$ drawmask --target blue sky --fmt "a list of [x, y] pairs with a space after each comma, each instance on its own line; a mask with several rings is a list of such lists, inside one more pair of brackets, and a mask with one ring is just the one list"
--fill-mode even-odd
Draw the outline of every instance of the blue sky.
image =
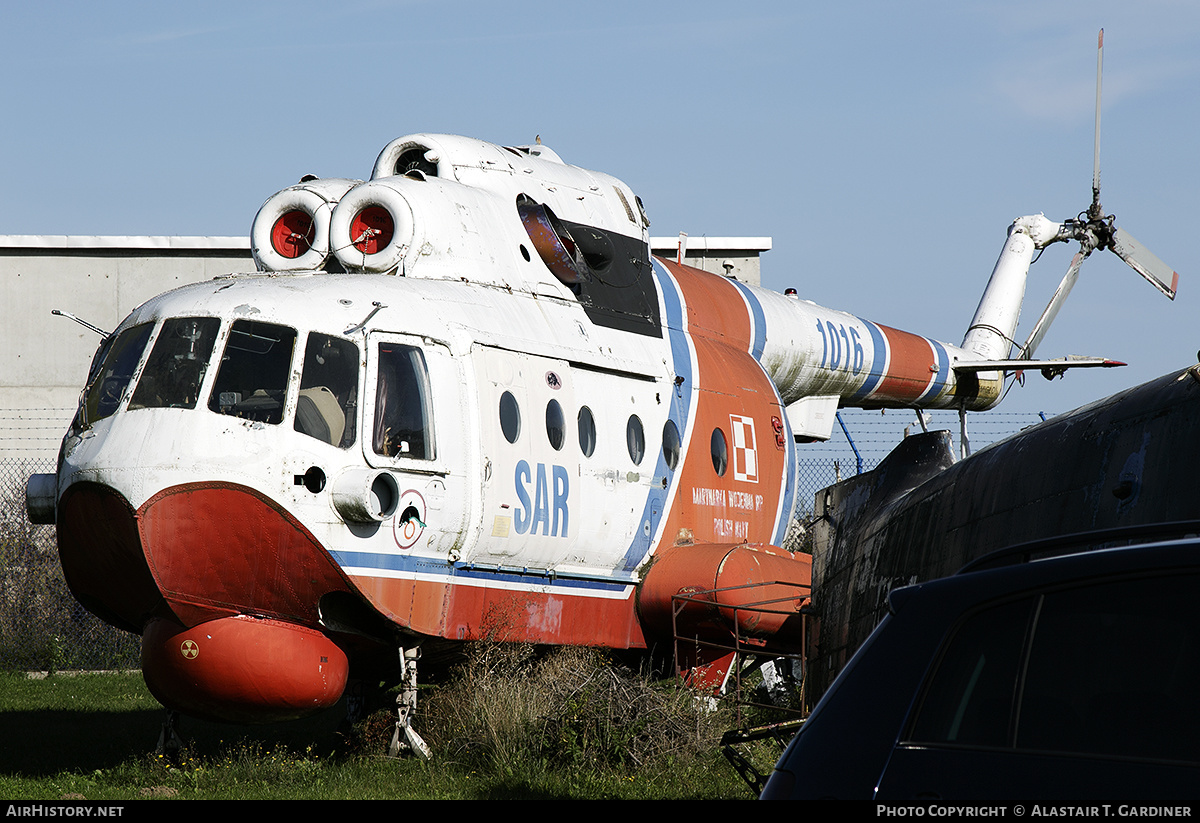
[[[620, 176], [641, 195], [658, 235], [769, 235], [775, 246], [763, 259], [764, 283], [876, 321], [958, 344], [1014, 217], [1042, 211], [1057, 221], [1073, 216], [1090, 203], [1096, 33], [1104, 26], [1103, 203], [1121, 225], [1181, 273], [1180, 297], [1172, 305], [1110, 253], [1094, 255], [1038, 355], [1099, 354], [1130, 362], [1128, 369], [1074, 373], [1052, 384], [1033, 374], [1003, 404], [1004, 411], [1062, 411], [1195, 361], [1200, 335], [1192, 333], [1200, 304], [1200, 260], [1188, 222], [1200, 169], [1195, 136], [1200, 105], [1200, 6], [1186, 2], [1045, 2], [639, 3], [351, 2], [337, 3], [8, 3], [0, 8], [7, 45], [0, 57], [5, 128], [0, 131], [0, 234], [244, 235], [261, 201], [303, 175], [366, 177], [380, 148], [397, 135], [422, 131], [462, 133], [499, 143], [530, 143], [538, 134], [568, 162]], [[1074, 251], [1060, 244], [1032, 268], [1023, 325], [1026, 330], [1054, 290]]]

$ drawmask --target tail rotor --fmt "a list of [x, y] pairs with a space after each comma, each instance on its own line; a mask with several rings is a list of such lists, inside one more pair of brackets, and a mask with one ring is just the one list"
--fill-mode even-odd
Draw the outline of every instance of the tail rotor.
[[1094, 250], [1108, 250], [1113, 252], [1169, 299], [1174, 299], [1178, 284], [1178, 274], [1123, 229], [1115, 226], [1115, 216], [1105, 213], [1100, 201], [1100, 133], [1103, 50], [1103, 28], [1098, 35], [1094, 156], [1091, 206], [1076, 218], [1059, 223], [1057, 232], [1038, 244], [1039, 249], [1058, 241], [1078, 241], [1081, 249], [1073, 258], [1065, 276], [1017, 356], [1023, 359], [1031, 358], [1075, 283], [1083, 262]]

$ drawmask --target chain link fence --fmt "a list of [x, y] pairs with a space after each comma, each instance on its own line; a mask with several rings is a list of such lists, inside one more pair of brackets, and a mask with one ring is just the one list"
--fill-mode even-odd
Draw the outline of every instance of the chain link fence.
[[0, 459], [0, 579], [4, 594], [0, 606], [0, 668], [10, 671], [46, 671], [138, 668], [140, 655], [140, 637], [114, 628], [87, 612], [72, 596], [64, 579], [56, 545], [54, 527], [30, 524], [25, 511], [25, 484], [33, 473], [52, 473], [56, 468], [54, 459]]

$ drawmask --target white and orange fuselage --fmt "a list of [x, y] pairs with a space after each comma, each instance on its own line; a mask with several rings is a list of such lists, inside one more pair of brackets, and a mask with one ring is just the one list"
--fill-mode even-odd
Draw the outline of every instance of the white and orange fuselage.
[[369, 183], [342, 182], [265, 207], [255, 227], [255, 254], [267, 272], [224, 277], [170, 291], [140, 306], [104, 341], [63, 449], [53, 492], [61, 555], [69, 584], [84, 605], [115, 624], [143, 634], [146, 677], [163, 703], [195, 713], [244, 721], [295, 716], [336, 701], [364, 648], [484, 638], [638, 649], [670, 638], [670, 595], [756, 581], [807, 584], [809, 560], [781, 547], [796, 501], [796, 420], [819, 431], [839, 405], [978, 409], [997, 401], [1000, 374], [955, 375], [954, 363], [980, 359], [979, 354], [674, 263], [651, 259], [641, 203], [620, 180], [566, 165], [541, 146], [507, 149], [463, 138], [419, 135], [388, 145]]

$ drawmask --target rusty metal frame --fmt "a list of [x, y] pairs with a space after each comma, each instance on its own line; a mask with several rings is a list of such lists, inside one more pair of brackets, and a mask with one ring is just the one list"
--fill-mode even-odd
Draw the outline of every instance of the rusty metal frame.
[[[812, 623], [807, 605], [798, 612], [794, 608], [782, 609], [770, 608], [779, 603], [795, 603], [796, 595], [756, 601], [741, 605], [730, 605], [717, 602], [716, 594], [751, 589], [763, 589], [773, 586], [785, 586], [811, 594], [811, 585], [791, 581], [773, 580], [695, 592], [672, 595], [673, 662], [678, 676], [685, 681], [685, 677], [680, 671], [680, 642], [692, 643], [697, 648], [717, 649], [734, 653], [734, 659], [730, 670], [734, 677], [733, 693], [738, 728], [743, 726], [742, 706], [755, 706], [805, 716], [807, 712], [802, 684], [802, 708], [798, 710], [755, 703], [743, 698], [742, 665], [743, 658], [748, 655], [760, 656], [768, 654], [776, 658], [787, 658], [800, 661], [807, 681], [807, 651]], [[769, 638], [758, 638], [746, 635], [740, 630], [738, 616], [743, 612], [787, 616], [801, 615], [801, 637], [798, 653], [794, 644], [773, 645]], [[678, 618], [685, 608], [693, 604], [705, 609], [732, 612], [731, 641], [720, 641], [698, 636], [681, 636], [678, 629]]]

